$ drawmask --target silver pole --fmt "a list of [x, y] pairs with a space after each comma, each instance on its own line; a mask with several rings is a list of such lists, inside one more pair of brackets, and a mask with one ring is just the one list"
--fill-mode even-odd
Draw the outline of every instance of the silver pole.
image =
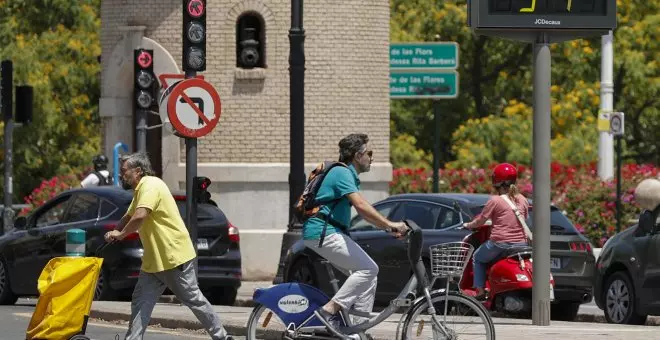
[[[608, 113], [613, 111], [613, 44], [613, 34], [611, 30], [607, 35], [603, 35], [601, 41], [602, 50], [601, 57], [601, 76], [600, 107], [601, 113]], [[613, 148], [614, 144], [612, 135], [607, 131], [600, 131], [599, 136], [598, 163], [598, 174], [602, 180], [613, 179], [613, 174], [614, 163]]]
[[532, 297], [532, 320], [534, 325], [548, 326], [550, 322], [550, 206], [550, 174], [551, 152], [550, 144], [551, 138], [551, 103], [550, 99], [551, 75], [551, 55], [548, 34], [542, 33], [534, 44], [534, 74], [533, 78], [534, 92], [533, 141], [533, 223], [534, 227], [533, 248], [533, 261], [534, 265]]
[[147, 152], [146, 143], [147, 145], [147, 110], [142, 109], [138, 109], [136, 113], [137, 115], [137, 128], [136, 126], [137, 132], [137, 150], [140, 152]]

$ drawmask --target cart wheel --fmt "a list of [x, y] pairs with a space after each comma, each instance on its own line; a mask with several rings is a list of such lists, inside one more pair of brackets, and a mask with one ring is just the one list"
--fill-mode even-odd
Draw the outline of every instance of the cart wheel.
[[68, 340], [91, 340], [90, 338], [84, 335], [82, 335], [78, 334], [80, 335], [75, 335]]

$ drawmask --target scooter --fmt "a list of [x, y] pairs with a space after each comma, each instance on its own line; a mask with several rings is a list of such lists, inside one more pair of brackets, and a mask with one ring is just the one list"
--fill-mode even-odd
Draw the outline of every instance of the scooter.
[[[533, 275], [532, 247], [516, 247], [506, 251], [497, 259], [488, 265], [485, 288], [488, 292], [487, 299], [482, 302], [486, 309], [504, 314], [529, 317], [532, 312], [532, 297]], [[477, 293], [473, 286], [473, 257], [467, 264], [459, 284], [460, 289], [464, 294], [476, 297]], [[482, 244], [488, 240], [490, 235], [489, 220], [486, 224], [465, 237], [463, 241], [473, 246], [475, 250]], [[550, 273], [550, 301], [554, 300], [554, 279]]]

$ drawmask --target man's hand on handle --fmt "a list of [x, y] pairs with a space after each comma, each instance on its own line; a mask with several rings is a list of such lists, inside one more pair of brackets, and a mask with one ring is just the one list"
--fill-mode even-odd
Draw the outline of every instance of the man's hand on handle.
[[391, 222], [388, 226], [387, 228], [388, 232], [389, 232], [394, 234], [396, 238], [401, 239], [405, 236], [410, 228], [407, 226], [405, 222]]
[[121, 232], [117, 230], [113, 230], [108, 232], [104, 235], [104, 237], [105, 241], [109, 243], [112, 242], [121, 240], [121, 237], [120, 239]]

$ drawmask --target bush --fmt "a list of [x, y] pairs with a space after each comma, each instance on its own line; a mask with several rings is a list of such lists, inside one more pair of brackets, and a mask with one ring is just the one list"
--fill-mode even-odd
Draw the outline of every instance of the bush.
[[31, 207], [23, 209], [20, 213], [20, 215], [26, 215], [34, 209], [42, 205], [60, 193], [73, 188], [79, 187], [82, 180], [92, 169], [86, 169], [83, 171], [78, 172], [78, 174], [72, 173], [56, 176], [41, 182], [40, 186], [34, 189], [29, 195], [24, 198], [24, 202], [31, 205]]
[[[562, 210], [575, 225], [577, 229], [590, 239], [594, 245], [601, 247], [608, 238], [616, 233], [616, 180], [601, 181], [596, 172], [596, 165], [569, 166], [553, 163], [551, 167], [551, 195], [552, 203]], [[490, 183], [492, 165], [486, 168], [458, 169], [439, 169], [439, 192], [484, 193], [492, 193], [492, 187]], [[622, 230], [630, 226], [637, 217], [640, 209], [634, 200], [634, 190], [638, 183], [647, 178], [659, 176], [660, 168], [649, 165], [626, 164], [622, 168], [621, 226]], [[420, 192], [429, 193], [432, 187], [432, 170], [400, 168], [394, 170], [390, 190], [391, 194]], [[532, 169], [519, 165], [519, 177], [518, 186], [524, 195], [531, 198], [533, 193], [532, 180]]]

